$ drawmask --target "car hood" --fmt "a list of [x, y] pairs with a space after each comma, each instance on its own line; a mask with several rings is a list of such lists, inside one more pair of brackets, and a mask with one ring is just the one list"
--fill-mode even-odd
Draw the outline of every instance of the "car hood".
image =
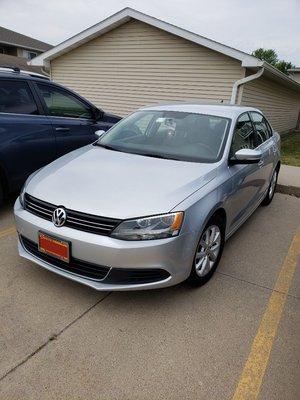
[[190, 195], [213, 179], [216, 175], [216, 166], [212, 164], [206, 164], [154, 158], [109, 150], [97, 146], [89, 145], [64, 156], [45, 167], [32, 177], [26, 188], [26, 192], [37, 198], [56, 205], [79, 211], [102, 216], [123, 219], [151, 215], [168, 212]]

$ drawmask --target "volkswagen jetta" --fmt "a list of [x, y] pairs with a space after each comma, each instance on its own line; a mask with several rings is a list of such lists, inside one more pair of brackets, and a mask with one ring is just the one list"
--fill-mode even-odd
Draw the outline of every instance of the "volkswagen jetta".
[[225, 241], [231, 236], [261, 203], [267, 206], [273, 198], [280, 164], [280, 138], [260, 111], [254, 108], [222, 105], [201, 105], [184, 103], [143, 108], [125, 118], [105, 133], [95, 143], [69, 153], [29, 177], [16, 203], [14, 209], [19, 239], [19, 255], [53, 272], [100, 290], [127, 290], [166, 287], [188, 279], [194, 284], [201, 285], [209, 280], [218, 266]]

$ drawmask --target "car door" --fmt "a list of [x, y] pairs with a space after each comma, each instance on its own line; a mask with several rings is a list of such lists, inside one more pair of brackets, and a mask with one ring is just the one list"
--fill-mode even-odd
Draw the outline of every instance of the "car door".
[[30, 80], [0, 78], [0, 161], [7, 177], [10, 190], [17, 190], [31, 173], [52, 161], [55, 157], [55, 138], [51, 124], [48, 118], [42, 114], [43, 110], [32, 89]]
[[[264, 183], [264, 179], [261, 167], [258, 163], [252, 164], [229, 164], [229, 172], [231, 176], [231, 192], [227, 200], [227, 209], [229, 226], [229, 230], [233, 229], [243, 221], [252, 211], [256, 207], [258, 203], [261, 191], [261, 187]], [[248, 112], [241, 114], [237, 120], [234, 131], [229, 158], [233, 157], [236, 152], [241, 149], [254, 149], [256, 146], [256, 140], [254, 127]]]
[[255, 131], [255, 136], [256, 148], [262, 152], [262, 157], [258, 165], [260, 169], [260, 173], [262, 181], [260, 188], [260, 197], [264, 196], [265, 193], [269, 186], [270, 181], [273, 170], [274, 164], [273, 166], [274, 157], [273, 153], [274, 143], [272, 135], [272, 130], [264, 116], [261, 113], [252, 111], [250, 114], [254, 127]]
[[98, 138], [94, 131], [101, 129], [106, 127], [101, 127], [101, 123], [97, 122], [93, 116], [93, 109], [88, 103], [84, 103], [81, 99], [70, 92], [58, 86], [45, 83], [36, 83], [37, 89], [42, 99], [47, 114], [51, 121], [56, 139], [56, 151], [57, 157], [61, 156], [73, 150], [93, 142]]

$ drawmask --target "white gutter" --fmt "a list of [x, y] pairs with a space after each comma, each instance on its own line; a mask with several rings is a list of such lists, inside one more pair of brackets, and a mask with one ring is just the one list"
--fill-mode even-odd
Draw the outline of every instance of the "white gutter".
[[245, 84], [253, 80], [257, 79], [263, 75], [264, 69], [265, 68], [262, 68], [256, 73], [241, 79], [234, 82], [232, 90], [231, 101], [230, 99], [230, 104], [236, 104], [236, 100], [238, 89], [241, 85]]

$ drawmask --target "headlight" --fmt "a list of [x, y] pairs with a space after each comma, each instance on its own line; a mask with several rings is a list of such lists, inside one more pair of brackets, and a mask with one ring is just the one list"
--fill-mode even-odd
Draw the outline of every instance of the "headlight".
[[176, 236], [179, 234], [183, 219], [183, 212], [178, 212], [174, 213], [166, 214], [155, 216], [147, 217], [136, 219], [130, 220], [126, 220], [116, 227], [116, 229], [112, 232], [112, 236], [119, 239], [128, 240], [143, 240], [158, 239], [172, 237]]

